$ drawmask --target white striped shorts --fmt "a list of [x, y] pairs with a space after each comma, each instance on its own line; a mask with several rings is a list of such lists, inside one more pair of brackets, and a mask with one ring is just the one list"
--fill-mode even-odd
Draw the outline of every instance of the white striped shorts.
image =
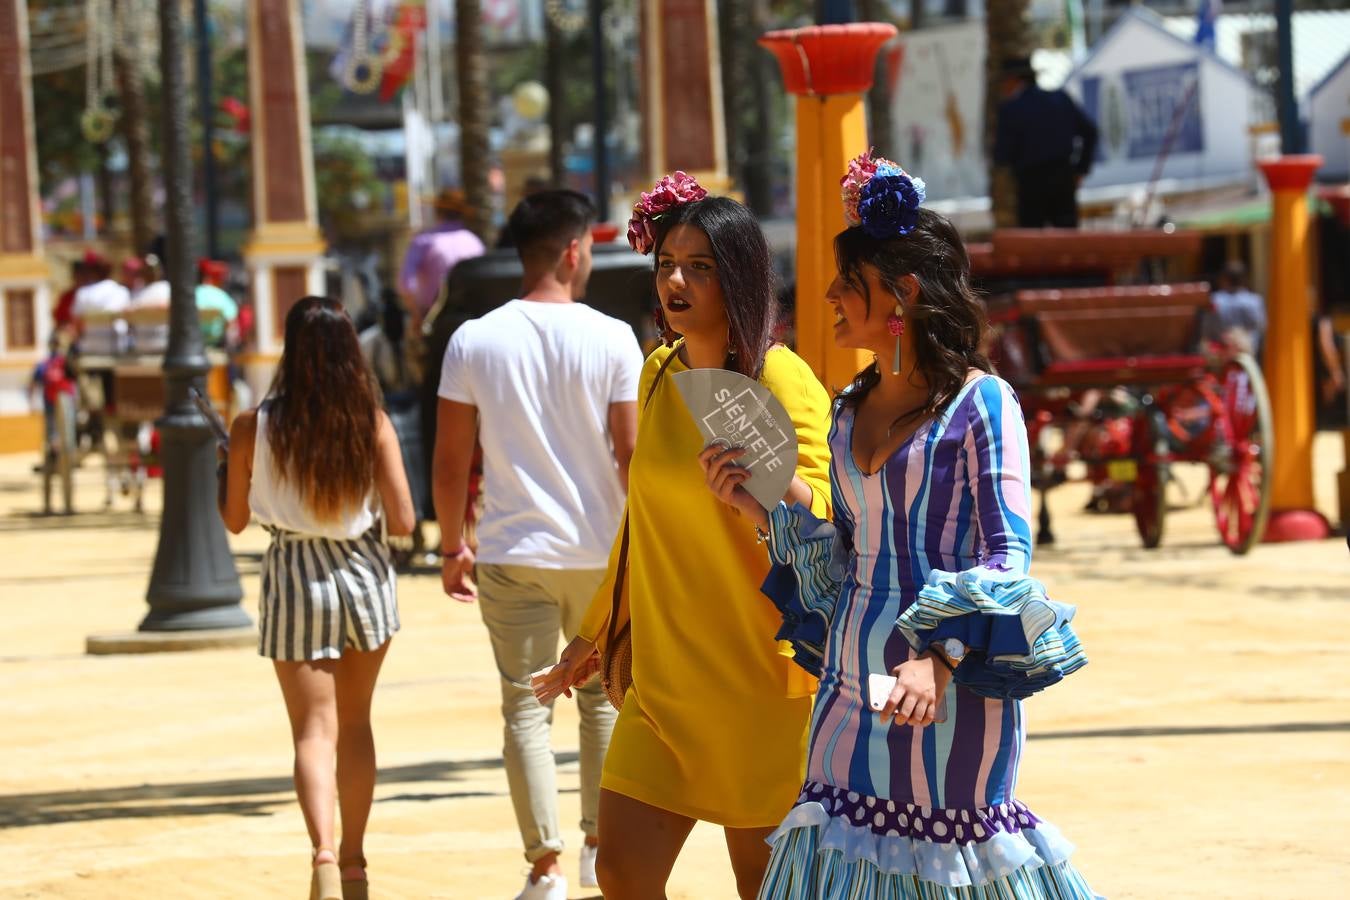
[[399, 628], [395, 580], [391, 554], [376, 528], [353, 540], [339, 540], [305, 535], [268, 528], [273, 537], [262, 561], [259, 653], [274, 660], [295, 661], [339, 658], [347, 647], [367, 652], [381, 647]]

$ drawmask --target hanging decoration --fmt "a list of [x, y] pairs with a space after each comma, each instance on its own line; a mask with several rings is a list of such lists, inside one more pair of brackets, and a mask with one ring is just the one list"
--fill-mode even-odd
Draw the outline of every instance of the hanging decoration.
[[358, 94], [369, 94], [379, 86], [383, 76], [384, 62], [381, 56], [371, 53], [371, 34], [375, 18], [371, 0], [358, 0], [353, 11], [351, 30], [351, 45], [347, 53], [345, 65], [342, 70], [341, 83], [349, 90]]
[[112, 55], [114, 27], [110, 0], [88, 0], [86, 8], [86, 27], [85, 31], [86, 103], [80, 118], [81, 131], [88, 141], [98, 144], [104, 143], [113, 135], [117, 115], [107, 103], [113, 89], [113, 60]]
[[583, 28], [587, 22], [586, 0], [546, 0], [545, 9], [547, 15], [557, 29], [566, 34], [575, 34]]

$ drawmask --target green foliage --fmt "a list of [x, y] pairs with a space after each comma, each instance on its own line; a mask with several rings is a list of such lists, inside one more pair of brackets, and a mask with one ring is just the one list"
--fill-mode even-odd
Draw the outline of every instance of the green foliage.
[[314, 161], [319, 221], [326, 234], [336, 238], [356, 237], [363, 233], [363, 222], [369, 218], [370, 210], [383, 206], [385, 186], [376, 176], [374, 164], [358, 142], [350, 138], [318, 132], [314, 137]]
[[33, 77], [33, 112], [40, 190], [46, 196], [62, 182], [81, 173], [94, 171], [98, 166], [98, 151], [82, 134], [79, 118], [85, 106], [85, 69], [80, 67]]

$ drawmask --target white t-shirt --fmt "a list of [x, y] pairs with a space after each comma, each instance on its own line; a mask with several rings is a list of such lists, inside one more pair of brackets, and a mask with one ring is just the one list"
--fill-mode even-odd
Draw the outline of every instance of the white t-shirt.
[[612, 542], [619, 526], [624, 500], [608, 429], [608, 407], [614, 402], [635, 402], [643, 358], [634, 333], [627, 324], [579, 303], [548, 303], [514, 300], [460, 327], [452, 337], [444, 357], [439, 396], [478, 408], [479, 438], [483, 451], [485, 512], [478, 531], [480, 562], [557, 569], [605, 569]]
[[73, 314], [78, 317], [98, 312], [113, 313], [125, 311], [130, 304], [130, 293], [126, 287], [111, 279], [106, 279], [80, 288], [76, 291], [73, 307]]

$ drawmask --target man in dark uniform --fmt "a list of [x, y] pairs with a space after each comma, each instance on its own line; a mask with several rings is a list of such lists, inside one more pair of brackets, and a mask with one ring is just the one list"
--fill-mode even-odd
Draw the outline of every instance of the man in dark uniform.
[[1098, 137], [1098, 128], [1076, 102], [1062, 90], [1047, 91], [1038, 87], [1029, 57], [1007, 59], [1002, 66], [1001, 90], [1004, 98], [998, 108], [994, 161], [1011, 169], [1017, 185], [1017, 218], [1019, 227], [1078, 227], [1076, 191], [1078, 184], [1091, 168]]

